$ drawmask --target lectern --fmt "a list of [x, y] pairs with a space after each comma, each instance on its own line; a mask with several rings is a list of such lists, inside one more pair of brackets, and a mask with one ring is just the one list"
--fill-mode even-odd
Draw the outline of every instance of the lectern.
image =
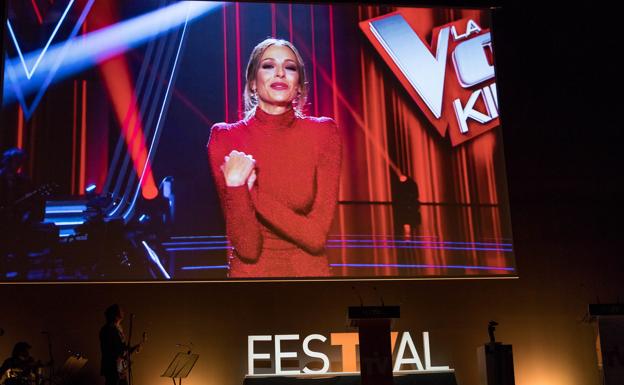
[[479, 385], [514, 385], [515, 381], [512, 346], [497, 342], [492, 343], [488, 343], [479, 347], [477, 351], [478, 364], [480, 381]]
[[359, 338], [361, 385], [393, 385], [391, 338], [390, 332], [393, 319], [400, 318], [400, 306], [359, 306], [359, 307], [348, 307], [348, 317], [350, 321], [350, 325], [358, 328]]
[[494, 332], [498, 323], [495, 321], [490, 321], [488, 325], [488, 331], [490, 342], [478, 348], [477, 353], [480, 380], [479, 385], [515, 385], [515, 381], [512, 346], [506, 345], [496, 341]]
[[597, 330], [596, 346], [598, 365], [602, 375], [604, 385], [621, 385], [624, 378], [624, 332], [624, 304], [590, 304], [588, 311], [591, 318], [595, 322]]

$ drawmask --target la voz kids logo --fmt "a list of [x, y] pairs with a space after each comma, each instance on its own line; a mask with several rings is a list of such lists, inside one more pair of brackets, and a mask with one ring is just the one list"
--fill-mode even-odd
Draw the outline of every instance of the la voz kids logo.
[[431, 45], [426, 43], [422, 29], [412, 27], [431, 24], [431, 16], [424, 20], [419, 14], [406, 11], [399, 11], [361, 22], [359, 26], [440, 135], [444, 137], [448, 130], [452, 145], [456, 146], [500, 125], [490, 29], [482, 29], [477, 20], [470, 18], [462, 19], [431, 29]]

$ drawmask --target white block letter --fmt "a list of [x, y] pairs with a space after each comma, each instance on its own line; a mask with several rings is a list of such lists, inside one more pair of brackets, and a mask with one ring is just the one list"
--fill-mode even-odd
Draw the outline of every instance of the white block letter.
[[[404, 332], [399, 347], [395, 364], [393, 369], [394, 373], [400, 371], [401, 366], [405, 364], [416, 364], [418, 370], [424, 371], [424, 368], [417, 352], [414, 344], [409, 333], [410, 332]], [[413, 358], [404, 358], [404, 356], [406, 345], [409, 346], [410, 352]]]
[[429, 370], [433, 371], [442, 370], [449, 370], [449, 366], [432, 366], [431, 363], [430, 349], [429, 340], [429, 333], [427, 332], [423, 332], [423, 340], [425, 360], [425, 370], [429, 371]]
[[318, 352], [312, 351], [309, 347], [310, 341], [315, 340], [321, 340], [319, 341], [324, 342], [328, 339], [322, 335], [318, 334], [313, 334], [306, 337], [303, 342], [303, 350], [306, 355], [313, 358], [317, 358], [323, 360], [323, 366], [319, 371], [312, 370], [307, 368], [307, 366], [303, 368], [303, 373], [312, 373], [319, 374], [328, 372], [330, 365], [329, 359], [325, 354]]
[[297, 358], [297, 352], [281, 352], [281, 341], [288, 340], [298, 340], [300, 335], [296, 334], [294, 335], [275, 335], [275, 360], [276, 374], [281, 374], [285, 375], [294, 374], [298, 374], [301, 372], [298, 370], [282, 370], [281, 365], [281, 358]]
[[248, 375], [254, 375], [254, 360], [270, 360], [270, 354], [266, 353], [254, 353], [254, 341], [271, 341], [272, 337], [269, 335], [258, 335], [256, 336], [248, 336]]
[[461, 103], [459, 99], [454, 100], [453, 103], [457, 120], [459, 125], [460, 131], [463, 135], [469, 132], [467, 121], [469, 117], [482, 124], [489, 122], [493, 118], [478, 111], [473, 108], [477, 100], [482, 94], [482, 90], [476, 90], [470, 97], [467, 102], [465, 108], [462, 108]]

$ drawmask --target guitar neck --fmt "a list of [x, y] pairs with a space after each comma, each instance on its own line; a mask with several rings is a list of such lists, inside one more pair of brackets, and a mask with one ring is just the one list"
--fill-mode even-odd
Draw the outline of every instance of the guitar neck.
[[143, 345], [146, 341], [147, 339], [146, 334], [144, 331], [141, 342], [137, 344], [133, 345], [129, 344], [128, 347], [128, 351], [131, 355], [133, 353]]

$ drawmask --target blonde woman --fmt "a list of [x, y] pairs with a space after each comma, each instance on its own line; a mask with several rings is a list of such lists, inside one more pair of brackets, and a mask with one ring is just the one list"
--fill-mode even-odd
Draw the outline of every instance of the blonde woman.
[[220, 123], [213, 125], [208, 145], [209, 162], [221, 202], [226, 224], [226, 233], [234, 249], [229, 253], [229, 277], [322, 277], [330, 274], [325, 248], [328, 232], [332, 222], [337, 202], [342, 146], [338, 128], [331, 118], [306, 117], [303, 113], [307, 92], [304, 64], [296, 48], [289, 41], [269, 38], [258, 44], [251, 53], [246, 72], [245, 99], [245, 119], [232, 124]]

